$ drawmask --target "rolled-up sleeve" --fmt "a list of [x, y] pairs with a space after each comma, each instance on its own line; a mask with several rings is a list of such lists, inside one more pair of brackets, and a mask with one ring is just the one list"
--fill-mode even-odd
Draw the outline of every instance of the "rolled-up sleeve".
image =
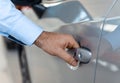
[[10, 0], [0, 0], [0, 32], [3, 36], [4, 33], [4, 36], [7, 36], [15, 39], [23, 43], [24, 44], [28, 45], [32, 45], [33, 43], [37, 38], [43, 31], [43, 29], [42, 28], [38, 26], [26, 17], [18, 10], [15, 7]]

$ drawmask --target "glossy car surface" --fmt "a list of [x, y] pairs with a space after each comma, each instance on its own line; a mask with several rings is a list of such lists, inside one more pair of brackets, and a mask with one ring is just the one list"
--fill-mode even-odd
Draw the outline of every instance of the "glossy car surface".
[[[101, 53], [106, 46], [106, 45], [110, 43], [105, 43], [105, 44], [100, 40], [106, 37], [105, 36], [110, 34], [116, 30], [120, 28], [119, 26], [120, 22], [120, 10], [119, 12], [120, 4], [120, 0], [93, 0], [81, 0], [73, 1], [75, 0], [68, 1], [66, 0], [67, 2], [57, 5], [53, 6], [49, 6], [48, 9], [44, 14], [42, 18], [37, 20], [37, 21], [33, 19], [38, 25], [43, 26], [45, 30], [57, 32], [64, 33], [72, 34], [77, 41], [80, 45], [83, 39], [90, 40], [92, 44], [92, 45], [87, 44], [89, 45], [81, 44], [84, 46], [88, 48], [92, 51], [93, 56], [90, 62], [87, 64], [80, 65], [78, 69], [74, 71], [70, 69], [66, 63], [62, 60], [56, 57], [51, 57], [51, 56], [35, 46], [29, 47], [25, 47], [26, 52], [27, 56], [30, 73], [31, 79], [33, 83], [84, 83], [119, 83], [120, 81], [119, 76], [120, 78], [120, 49], [119, 44], [117, 48], [113, 46], [112, 51], [109, 49], [104, 53], [106, 54], [101, 54]], [[119, 34], [114, 36], [115, 38], [119, 38]], [[83, 16], [83, 20], [80, 19], [82, 18], [77, 18], [81, 16]], [[113, 37], [112, 43], [116, 42]], [[81, 7], [82, 9], [82, 14], [81, 11]], [[84, 15], [83, 13], [84, 10]]]

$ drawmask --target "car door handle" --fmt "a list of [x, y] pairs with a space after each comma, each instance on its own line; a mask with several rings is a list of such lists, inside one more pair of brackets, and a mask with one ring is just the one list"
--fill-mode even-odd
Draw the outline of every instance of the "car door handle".
[[73, 70], [77, 70], [80, 66], [81, 64], [85, 64], [89, 63], [92, 57], [92, 53], [91, 52], [88, 48], [82, 47], [83, 48], [72, 49], [68, 50], [68, 53], [72, 55], [76, 60], [77, 62], [77, 66], [73, 66], [69, 64], [67, 64], [69, 68]]

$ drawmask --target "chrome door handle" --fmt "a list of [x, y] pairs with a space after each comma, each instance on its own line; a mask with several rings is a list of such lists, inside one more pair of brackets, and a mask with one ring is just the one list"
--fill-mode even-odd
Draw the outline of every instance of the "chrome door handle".
[[92, 54], [90, 50], [86, 48], [78, 48], [76, 49], [72, 49], [68, 50], [68, 54], [69, 53], [75, 58], [77, 62], [77, 66], [73, 66], [68, 64], [68, 67], [73, 70], [77, 70], [80, 66], [81, 64], [85, 64], [89, 63], [92, 57]]

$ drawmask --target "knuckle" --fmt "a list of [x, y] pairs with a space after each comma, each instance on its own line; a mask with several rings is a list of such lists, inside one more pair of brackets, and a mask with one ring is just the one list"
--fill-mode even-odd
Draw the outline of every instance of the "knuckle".
[[67, 62], [70, 64], [73, 64], [71, 63], [75, 60], [71, 57], [69, 57]]

